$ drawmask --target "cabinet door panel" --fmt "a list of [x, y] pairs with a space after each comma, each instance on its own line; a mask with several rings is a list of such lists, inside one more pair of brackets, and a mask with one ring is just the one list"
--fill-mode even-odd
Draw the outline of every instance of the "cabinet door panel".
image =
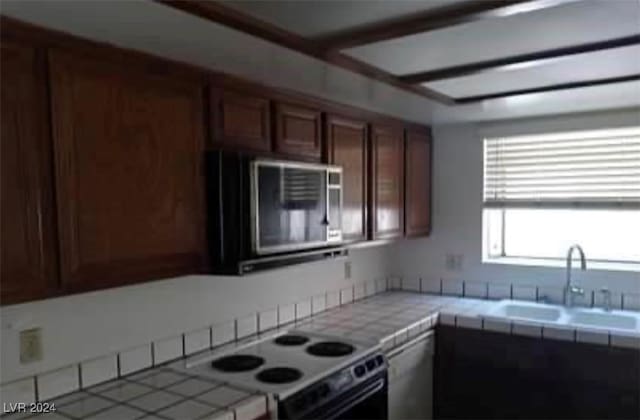
[[51, 148], [46, 113], [46, 86], [44, 61], [39, 59], [32, 47], [3, 42], [1, 48], [2, 85], [1, 90], [1, 210], [1, 278], [2, 304], [13, 303], [43, 296], [57, 284], [53, 233]]
[[366, 122], [351, 120], [333, 116], [328, 116], [327, 121], [326, 133], [327, 131], [328, 160], [330, 164], [342, 166], [343, 170], [343, 216], [342, 220], [343, 238], [348, 241], [367, 240], [368, 198], [368, 132]]
[[431, 226], [431, 140], [428, 133], [422, 133], [407, 131], [406, 156], [406, 188], [405, 219], [406, 227], [405, 232], [407, 236], [414, 236], [429, 235]]
[[202, 151], [201, 89], [199, 85], [120, 68], [102, 62], [82, 59], [54, 51], [50, 57], [52, 77], [52, 101], [55, 151], [57, 166], [57, 190], [63, 284], [73, 289], [88, 289], [186, 273], [196, 272], [201, 263], [204, 251], [201, 196], [203, 188], [201, 169]]
[[297, 106], [285, 104], [278, 104], [276, 107], [276, 148], [279, 153], [313, 159], [319, 161], [321, 157], [321, 129], [321, 112], [313, 109]]
[[211, 92], [211, 119], [213, 123], [213, 142], [222, 144], [233, 148], [246, 149], [254, 151], [271, 151], [270, 103], [268, 99], [229, 90], [221, 90], [213, 88]]
[[373, 157], [372, 161], [373, 183], [372, 187], [373, 193], [373, 233], [374, 239], [393, 238], [402, 236], [404, 229], [404, 143], [402, 128], [375, 126], [372, 131], [372, 137]]
[[446, 326], [437, 326], [435, 386], [435, 418], [514, 418], [600, 419], [604, 418], [637, 419], [640, 414], [640, 354], [637, 350], [574, 342], [558, 341]]

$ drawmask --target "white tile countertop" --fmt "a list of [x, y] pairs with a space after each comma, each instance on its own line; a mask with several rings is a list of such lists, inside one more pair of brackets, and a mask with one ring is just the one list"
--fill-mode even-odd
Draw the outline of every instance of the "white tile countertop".
[[24, 413], [17, 413], [2, 417], [2, 419], [19, 419], [36, 418], [40, 420], [97, 419], [111, 420], [156, 419], [162, 420], [173, 419], [178, 420], [199, 419], [222, 420], [252, 420], [267, 414], [267, 396], [231, 386], [205, 378], [188, 375], [165, 366], [151, 369], [85, 389], [50, 401], [53, 412], [35, 416]]
[[395, 291], [391, 291], [373, 296], [365, 300], [359, 301], [334, 311], [323, 313], [301, 323], [297, 328], [372, 342], [382, 342], [384, 350], [389, 350], [439, 323], [463, 328], [484, 329], [490, 331], [549, 339], [564, 340], [631, 348], [640, 350], [640, 313], [633, 311], [613, 311], [609, 314], [627, 316], [638, 320], [637, 327], [632, 330], [609, 329], [573, 324], [569, 321], [557, 322], [546, 322], [512, 318], [502, 318], [495, 316], [495, 309], [508, 304], [555, 307], [561, 312], [582, 311], [597, 314], [606, 314], [603, 310], [597, 309], [578, 308], [568, 310], [556, 305], [542, 305], [529, 302], [476, 299]]
[[[492, 315], [498, 305], [504, 305], [505, 301], [485, 300], [397, 291], [389, 291], [331, 309], [279, 328], [321, 332], [328, 335], [348, 337], [353, 340], [374, 344], [382, 343], [383, 349], [390, 350], [439, 324], [557, 340], [565, 340], [612, 346], [640, 349], [640, 330], [626, 331], [611, 330], [548, 322], [532, 322], [515, 319], [499, 319]], [[37, 415], [37, 419], [181, 419], [211, 419], [252, 420], [268, 414], [268, 396], [186, 373], [179, 369], [186, 359], [179, 359], [167, 364], [130, 375], [51, 400], [55, 406], [55, 413]], [[240, 346], [257, 339], [257, 334], [198, 354], [197, 356], [229, 351], [230, 347]], [[1, 418], [14, 420], [30, 418], [28, 414], [15, 413]], [[635, 317], [640, 317], [639, 312], [619, 311]], [[273, 334], [275, 328], [262, 334]]]

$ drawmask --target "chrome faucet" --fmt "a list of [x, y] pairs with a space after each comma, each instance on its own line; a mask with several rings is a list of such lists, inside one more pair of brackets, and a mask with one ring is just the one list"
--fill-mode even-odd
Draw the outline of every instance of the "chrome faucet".
[[584, 295], [584, 289], [580, 287], [573, 285], [571, 280], [572, 264], [572, 255], [574, 250], [577, 250], [579, 254], [581, 265], [581, 270], [586, 270], [586, 260], [585, 255], [582, 249], [579, 245], [575, 244], [569, 248], [567, 255], [566, 264], [566, 283], [563, 292], [563, 297], [564, 305], [569, 307], [573, 306], [573, 302], [575, 295]]

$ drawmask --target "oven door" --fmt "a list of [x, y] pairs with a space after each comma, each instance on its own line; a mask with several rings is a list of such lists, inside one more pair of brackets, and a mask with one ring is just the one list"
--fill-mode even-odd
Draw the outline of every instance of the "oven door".
[[331, 420], [386, 420], [388, 417], [388, 385], [387, 372], [384, 371], [361, 384], [349, 390], [340, 396], [331, 400], [308, 415], [304, 419]]
[[[341, 220], [342, 202], [340, 169], [320, 165], [264, 160], [252, 161], [252, 246], [254, 254], [261, 255], [292, 251], [324, 246], [341, 240]], [[335, 172], [337, 176], [329, 175]]]

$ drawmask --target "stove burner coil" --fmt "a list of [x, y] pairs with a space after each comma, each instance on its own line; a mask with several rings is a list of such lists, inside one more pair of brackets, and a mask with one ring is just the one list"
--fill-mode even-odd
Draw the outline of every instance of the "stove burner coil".
[[283, 346], [298, 346], [307, 343], [309, 340], [309, 338], [304, 336], [298, 335], [283, 335], [278, 337], [274, 340], [275, 344]]
[[212, 368], [225, 372], [243, 372], [252, 370], [257, 368], [264, 364], [265, 360], [261, 357], [250, 355], [231, 355], [214, 360], [211, 364]]
[[354, 352], [355, 348], [351, 345], [344, 343], [332, 341], [326, 341], [317, 343], [310, 346], [306, 349], [307, 353], [315, 356], [326, 357], [338, 357], [345, 356]]
[[293, 382], [298, 380], [303, 376], [302, 372], [296, 369], [287, 367], [275, 367], [271, 368], [265, 369], [256, 374], [256, 379], [261, 382], [273, 384], [283, 384]]

